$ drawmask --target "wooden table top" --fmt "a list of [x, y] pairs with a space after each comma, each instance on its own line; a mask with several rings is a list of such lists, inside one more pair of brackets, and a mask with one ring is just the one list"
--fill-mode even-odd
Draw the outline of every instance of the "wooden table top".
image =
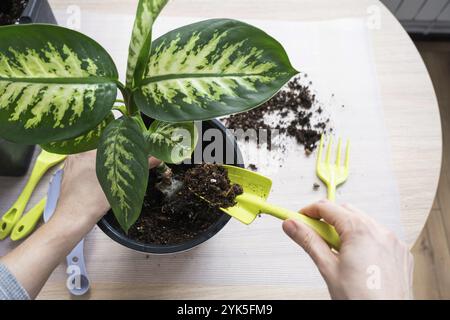
[[[425, 66], [411, 39], [390, 12], [378, 0], [317, 0], [313, 1], [299, 0], [246, 0], [172, 0], [163, 12], [163, 16], [188, 16], [244, 18], [307, 21], [328, 20], [346, 17], [373, 18], [373, 14], [380, 14], [380, 28], [369, 32], [373, 44], [376, 70], [379, 81], [383, 109], [389, 136], [394, 174], [399, 188], [401, 211], [401, 221], [408, 244], [413, 245], [424, 225], [433, 203], [437, 187], [441, 165], [442, 147], [441, 126], [437, 101], [431, 81]], [[113, 242], [100, 231], [96, 230], [88, 237], [96, 243], [95, 247], [86, 248], [88, 259], [95, 259], [88, 268], [92, 275], [113, 272], [116, 280], [94, 282], [90, 294], [84, 298], [196, 298], [202, 299], [229, 298], [328, 298], [326, 289], [304, 288], [287, 284], [279, 285], [244, 285], [237, 283], [221, 283], [219, 274], [215, 282], [184, 278], [195, 265], [194, 261], [187, 261], [176, 255], [165, 260], [170, 266], [166, 272], [172, 272], [177, 280], [166, 283], [145, 280], [152, 276], [146, 273], [145, 260], [153, 258], [143, 255], [130, 255], [126, 249]], [[120, 14], [133, 15], [138, 0], [111, 0], [107, 2], [90, 0], [49, 0], [56, 14], [64, 16], [69, 5], [78, 3], [82, 14]], [[65, 287], [65, 276], [63, 267], [59, 267], [52, 276], [39, 297], [57, 299], [70, 297]], [[199, 263], [206, 263], [220, 253], [220, 247], [216, 247], [219, 252], [201, 250], [198, 254]], [[128, 33], [126, 39], [110, 38], [122, 48], [127, 48]], [[98, 33], [109, 32], [98, 25]], [[116, 262], [124, 265], [116, 268]]]

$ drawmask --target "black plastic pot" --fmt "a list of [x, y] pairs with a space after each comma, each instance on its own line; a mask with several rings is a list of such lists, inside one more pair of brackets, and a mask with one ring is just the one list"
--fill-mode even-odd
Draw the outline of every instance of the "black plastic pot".
[[[10, 142], [0, 138], [0, 176], [21, 176], [25, 175], [29, 167], [35, 147], [34, 145], [23, 145]], [[56, 20], [47, 0], [29, 0], [29, 2], [19, 19], [19, 24], [36, 23], [45, 23], [56, 24]]]
[[[101, 230], [109, 236], [110, 238], [124, 246], [137, 251], [145, 253], [158, 254], [165, 254], [178, 253], [189, 250], [197, 246], [211, 238], [221, 230], [230, 220], [230, 216], [224, 214], [209, 228], [204, 232], [200, 234], [195, 238], [187, 242], [174, 245], [159, 245], [140, 243], [128, 238], [116, 227], [115, 218], [111, 210], [98, 224]], [[203, 150], [212, 142], [202, 139], [204, 133], [209, 129], [218, 129], [223, 137], [223, 163], [237, 166], [244, 167], [241, 153], [238, 147], [234, 136], [229, 133], [220, 121], [216, 120], [202, 122], [202, 132], [198, 132], [201, 139], [198, 144], [193, 156], [203, 154]], [[233, 155], [232, 159], [227, 160], [227, 155]]]

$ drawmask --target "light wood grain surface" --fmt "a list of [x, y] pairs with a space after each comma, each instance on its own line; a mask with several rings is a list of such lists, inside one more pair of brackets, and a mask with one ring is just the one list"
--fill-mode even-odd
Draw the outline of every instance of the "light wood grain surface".
[[[401, 210], [401, 222], [404, 228], [406, 241], [412, 246], [424, 226], [434, 200], [441, 166], [442, 146], [441, 126], [438, 106], [434, 90], [425, 66], [416, 48], [400, 25], [377, 0], [324, 0], [258, 1], [180, 0], [171, 2], [162, 14], [168, 16], [193, 16], [293, 20], [327, 20], [346, 17], [372, 17], [374, 10], [380, 14], [380, 28], [371, 31], [370, 36], [373, 43], [376, 69], [380, 87], [385, 121], [388, 130], [395, 177], [399, 187]], [[130, 255], [127, 250], [112, 241], [97, 229], [88, 236], [88, 243], [96, 243], [87, 247], [88, 268], [98, 281], [94, 282], [90, 294], [84, 298], [221, 298], [328, 298], [327, 290], [290, 285], [288, 280], [276, 286], [270, 283], [270, 274], [267, 274], [267, 285], [242, 285], [222, 282], [219, 273], [201, 281], [189, 277], [189, 271], [199, 263], [212, 263], [220, 254], [220, 243], [212, 241], [208, 250], [201, 248], [197, 249], [196, 259], [190, 261], [189, 256], [177, 255], [165, 259], [161, 272], [173, 275], [173, 280], [168, 283], [158, 283], [157, 274], [153, 276], [145, 271], [159, 268], [158, 260], [142, 255]], [[92, 0], [50, 0], [52, 7], [58, 12], [63, 14], [69, 5], [76, 4], [81, 7], [82, 13], [115, 14], [134, 14], [137, 1], [127, 0], [96, 1]], [[60, 267], [54, 273], [42, 292], [39, 298], [70, 298], [65, 286], [64, 268]], [[128, 35], [113, 35], [110, 40], [123, 50], [127, 48]], [[225, 261], [225, 267], [245, 269], [236, 261]], [[112, 273], [118, 282], [112, 282], [102, 275]], [[109, 32], [98, 25], [98, 33]], [[2, 193], [6, 192], [7, 186], [0, 186]], [[282, 268], [283, 261], [274, 264]]]
[[417, 44], [431, 75], [438, 98], [440, 108], [444, 141], [444, 149], [442, 170], [438, 190], [432, 211], [424, 228], [413, 250], [415, 261], [415, 297], [422, 299], [450, 299], [450, 274], [448, 270], [450, 263], [450, 147], [450, 42], [422, 42]]

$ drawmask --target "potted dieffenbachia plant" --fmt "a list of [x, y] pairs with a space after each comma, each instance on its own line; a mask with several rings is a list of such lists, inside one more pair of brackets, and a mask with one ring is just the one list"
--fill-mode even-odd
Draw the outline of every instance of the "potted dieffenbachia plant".
[[[147, 157], [153, 156], [167, 163], [178, 163], [191, 156], [197, 137], [194, 121], [210, 119], [252, 109], [271, 98], [297, 71], [292, 67], [282, 46], [265, 32], [240, 21], [225, 19], [206, 20], [176, 29], [152, 41], [152, 25], [168, 0], [140, 0], [131, 39], [125, 85], [119, 81], [117, 69], [108, 53], [92, 39], [75, 31], [52, 25], [23, 25], [0, 27], [0, 136], [10, 141], [27, 144], [40, 144], [44, 150], [56, 153], [71, 154], [97, 149], [97, 176], [121, 228], [127, 232], [140, 215], [149, 175]], [[144, 122], [141, 113], [154, 120], [148, 127]], [[112, 109], [119, 109], [123, 116], [115, 120]], [[119, 90], [124, 99], [116, 100]]]

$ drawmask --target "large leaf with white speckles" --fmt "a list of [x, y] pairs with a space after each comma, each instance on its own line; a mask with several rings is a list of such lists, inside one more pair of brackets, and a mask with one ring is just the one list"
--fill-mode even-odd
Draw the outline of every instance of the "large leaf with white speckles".
[[132, 118], [125, 117], [114, 121], [110, 123], [104, 132], [100, 140], [97, 152], [96, 170], [98, 179], [107, 198], [111, 206], [115, 216], [120, 225], [125, 232], [134, 224], [140, 214], [147, 186], [148, 178], [148, 163], [146, 142], [141, 129]]
[[97, 126], [109, 113], [114, 103], [117, 93], [116, 83], [118, 76], [116, 68], [109, 54], [95, 41], [75, 31], [56, 26], [46, 25], [20, 25], [0, 27], [0, 136], [8, 140], [21, 143], [38, 144], [66, 140], [77, 136]]
[[146, 63], [150, 54], [152, 35], [152, 27], [154, 22], [161, 11], [168, 1], [169, 0], [140, 0], [137, 9], [136, 16], [132, 33], [129, 48], [128, 62], [126, 78], [126, 83], [127, 87], [132, 88], [135, 82], [141, 80], [144, 72]]
[[49, 152], [59, 154], [73, 154], [80, 153], [96, 149], [103, 132], [106, 128], [114, 119], [114, 116], [111, 112], [103, 121], [94, 128], [83, 134], [74, 138], [66, 140], [60, 141], [51, 142], [46, 144], [42, 144], [41, 148]]
[[148, 149], [149, 155], [153, 156], [167, 163], [179, 163], [186, 159], [190, 158], [196, 146], [198, 139], [198, 132], [194, 122], [171, 123], [155, 120], [151, 125], [148, 131], [147, 139], [148, 143]]
[[209, 119], [251, 109], [270, 99], [297, 71], [292, 67], [284, 49], [277, 41], [261, 30], [242, 22], [224, 19], [215, 19], [192, 24], [172, 31], [155, 40], [152, 45], [152, 51], [144, 77], [134, 94], [134, 100], [141, 111], [154, 118], [165, 121], [172, 122]]

